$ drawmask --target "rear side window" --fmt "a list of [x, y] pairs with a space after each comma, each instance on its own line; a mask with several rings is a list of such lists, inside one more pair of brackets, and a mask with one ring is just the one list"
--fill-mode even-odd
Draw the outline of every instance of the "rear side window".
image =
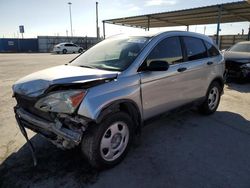
[[204, 44], [202, 40], [197, 38], [191, 37], [183, 37], [183, 41], [185, 45], [186, 49], [186, 50], [188, 61], [191, 61], [206, 58], [208, 57], [207, 51]]
[[175, 64], [183, 61], [183, 58], [181, 46], [180, 42], [179, 37], [171, 37], [163, 40], [158, 44], [156, 46], [151, 52], [148, 57], [147, 60], [147, 62], [148, 66], [150, 62], [158, 60], [168, 62], [171, 66], [171, 64]]
[[216, 47], [210, 43], [206, 41], [203, 42], [205, 43], [208, 53], [209, 57], [219, 56], [218, 55], [220, 54]]

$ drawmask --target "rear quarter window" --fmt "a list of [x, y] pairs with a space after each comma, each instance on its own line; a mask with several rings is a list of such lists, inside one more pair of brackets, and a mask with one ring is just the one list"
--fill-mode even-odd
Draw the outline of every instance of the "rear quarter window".
[[206, 47], [208, 52], [209, 57], [219, 56], [218, 55], [220, 54], [216, 47], [212, 44], [206, 41], [204, 41]]

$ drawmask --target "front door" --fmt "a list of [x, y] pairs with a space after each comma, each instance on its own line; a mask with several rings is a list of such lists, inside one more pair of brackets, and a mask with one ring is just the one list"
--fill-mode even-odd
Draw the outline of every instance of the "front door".
[[186, 77], [181, 76], [182, 70], [180, 70], [183, 61], [183, 57], [181, 45], [179, 37], [169, 37], [159, 42], [146, 59], [142, 66], [147, 66], [150, 62], [158, 60], [159, 61], [164, 61], [168, 62], [170, 66], [167, 71], [144, 71], [140, 72], [141, 82], [141, 87], [143, 106], [143, 113], [144, 119], [147, 119], [161, 113], [174, 108], [181, 105], [186, 102], [183, 102], [180, 97], [184, 91], [182, 88], [182, 84]]

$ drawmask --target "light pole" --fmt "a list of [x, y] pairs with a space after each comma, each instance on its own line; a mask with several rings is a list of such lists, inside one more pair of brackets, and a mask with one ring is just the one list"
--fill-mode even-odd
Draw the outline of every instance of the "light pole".
[[99, 29], [98, 20], [98, 2], [96, 2], [96, 25], [97, 39], [101, 38], [100, 37]]
[[68, 2], [69, 7], [70, 21], [71, 33], [71, 37], [73, 37], [72, 23], [72, 18], [71, 11], [71, 7], [72, 3], [70, 2]]

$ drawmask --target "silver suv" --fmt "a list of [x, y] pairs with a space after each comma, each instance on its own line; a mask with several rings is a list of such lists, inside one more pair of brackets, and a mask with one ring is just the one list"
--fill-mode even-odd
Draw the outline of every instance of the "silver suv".
[[[175, 31], [166, 32], [152, 36], [116, 36], [105, 40], [96, 45], [66, 65], [54, 67], [31, 74], [21, 79], [14, 84], [13, 89], [17, 104], [14, 108], [18, 124], [32, 151], [32, 146], [24, 129], [27, 128], [41, 134], [59, 147], [69, 149], [79, 145], [85, 158], [95, 167], [100, 168], [113, 166], [123, 159], [134, 139], [138, 136], [145, 121], [163, 113], [190, 104], [195, 104], [203, 114], [212, 114], [218, 107], [223, 88], [224, 59], [210, 38], [196, 33]], [[34, 163], [36, 159], [33, 151]]]

